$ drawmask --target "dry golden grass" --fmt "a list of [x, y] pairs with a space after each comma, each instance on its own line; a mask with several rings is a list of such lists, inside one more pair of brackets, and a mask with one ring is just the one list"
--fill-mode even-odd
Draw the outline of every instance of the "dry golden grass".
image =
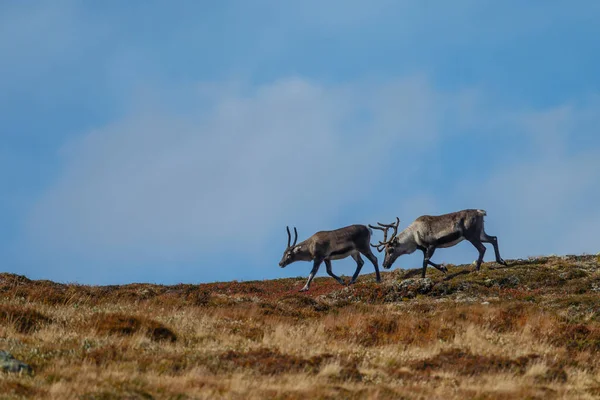
[[122, 286], [95, 287], [29, 280], [12, 274], [0, 274], [0, 347], [35, 368], [34, 376], [0, 373], [0, 398], [91, 399], [264, 399], [339, 399], [592, 399], [600, 397], [600, 291], [600, 266], [595, 256], [521, 260], [504, 269], [487, 263], [480, 273], [471, 273], [469, 266], [451, 266], [448, 277], [429, 270], [434, 285], [421, 292], [399, 286], [404, 279], [416, 277], [414, 271], [395, 271], [384, 274], [384, 283], [378, 286], [369, 275], [361, 277], [359, 284], [343, 290], [332, 278], [318, 278], [308, 294], [297, 294], [303, 279], [168, 286], [135, 284]]

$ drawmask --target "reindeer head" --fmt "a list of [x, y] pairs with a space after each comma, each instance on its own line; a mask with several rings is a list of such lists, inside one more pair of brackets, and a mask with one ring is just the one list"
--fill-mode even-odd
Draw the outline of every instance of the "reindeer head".
[[291, 241], [291, 234], [289, 228], [290, 227], [286, 227], [288, 238], [287, 247], [279, 264], [280, 267], [283, 268], [288, 265], [298, 260], [298, 254], [300, 247], [296, 247], [296, 244], [298, 236], [297, 231], [295, 226], [294, 231], [295, 236], [293, 244], [290, 245]]
[[[384, 269], [389, 269], [397, 258], [402, 254], [406, 254], [399, 243], [397, 236], [400, 219], [397, 217], [395, 223], [387, 224], [383, 224], [377, 221], [378, 226], [368, 225], [372, 228], [384, 231], [384, 239], [376, 245], [371, 244], [371, 246], [375, 248], [380, 252], [385, 250], [385, 257], [382, 265]], [[391, 227], [394, 231], [389, 240], [387, 238], [388, 232]]]

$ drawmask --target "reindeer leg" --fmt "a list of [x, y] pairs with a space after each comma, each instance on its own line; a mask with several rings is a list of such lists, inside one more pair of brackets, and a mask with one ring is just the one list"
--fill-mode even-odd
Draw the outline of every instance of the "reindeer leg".
[[359, 275], [360, 272], [364, 264], [364, 262], [359, 253], [352, 254], [352, 258], [356, 261], [357, 265], [356, 271], [355, 272], [349, 284], [354, 284]]
[[431, 246], [426, 249], [423, 250], [424, 256], [423, 264], [422, 269], [422, 278], [425, 278], [426, 274], [427, 265], [431, 263], [430, 259], [433, 255], [435, 251], [435, 246]]
[[301, 292], [308, 291], [309, 289], [310, 284], [314, 277], [316, 273], [317, 273], [321, 263], [323, 262], [323, 258], [318, 258], [314, 260], [313, 267], [309, 275], [308, 280], [304, 287], [299, 291]]
[[476, 270], [479, 271], [482, 262], [486, 251], [486, 247], [483, 244], [479, 239], [470, 239], [469, 241], [475, 246], [479, 253], [479, 256], [476, 263]]
[[444, 273], [447, 273], [448, 271], [448, 269], [446, 267], [439, 264], [434, 263], [430, 261], [428, 261], [429, 265], [433, 266], [435, 268]]
[[324, 260], [326, 267], [326, 269], [327, 273], [342, 285], [345, 285], [345, 283], [343, 279], [333, 273], [332, 269], [331, 260], [327, 259]]
[[[447, 268], [438, 264], [434, 263], [429, 259], [427, 260], [427, 264], [428, 264], [441, 271], [442, 272], [446, 273], [448, 272]], [[425, 257], [427, 252], [427, 248], [419, 246], [418, 249], [422, 251], [424, 253], [424, 257]], [[432, 250], [430, 255], [428, 256], [431, 257], [432, 256], [434, 251], [435, 251], [435, 247], [433, 247], [433, 250]]]
[[485, 231], [482, 231], [480, 238], [481, 242], [487, 243], [491, 243], [493, 246], [495, 254], [496, 261], [498, 264], [506, 266], [507, 265], [505, 261], [501, 258], [499, 251], [498, 242], [497, 237], [488, 235]]
[[377, 283], [380, 283], [381, 281], [380, 273], [378, 265], [378, 261], [376, 257], [368, 247], [367, 250], [362, 254], [370, 261], [371, 261], [374, 266], [376, 275], [376, 279]]

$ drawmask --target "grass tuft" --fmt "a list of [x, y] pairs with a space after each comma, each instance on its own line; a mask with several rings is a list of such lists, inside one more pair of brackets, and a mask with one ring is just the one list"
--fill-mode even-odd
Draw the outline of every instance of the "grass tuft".
[[511, 359], [500, 356], [488, 356], [472, 354], [469, 350], [465, 350], [457, 348], [452, 348], [441, 352], [433, 357], [427, 359], [415, 361], [411, 364], [412, 368], [418, 371], [430, 372], [437, 371], [451, 371], [463, 375], [471, 376], [489, 373], [509, 372], [524, 374], [528, 365], [533, 361], [540, 357], [536, 355], [523, 356], [516, 359]]
[[25, 334], [29, 334], [35, 331], [41, 327], [51, 322], [51, 319], [40, 312], [27, 307], [14, 306], [10, 305], [4, 305], [0, 304], [0, 324], [12, 325], [17, 332]]
[[141, 332], [151, 339], [157, 341], [165, 341], [176, 342], [177, 336], [171, 329], [156, 321], [149, 319], [136, 316], [116, 313], [110, 314], [100, 314], [91, 319], [91, 324], [100, 335], [119, 335], [130, 336], [135, 334]]

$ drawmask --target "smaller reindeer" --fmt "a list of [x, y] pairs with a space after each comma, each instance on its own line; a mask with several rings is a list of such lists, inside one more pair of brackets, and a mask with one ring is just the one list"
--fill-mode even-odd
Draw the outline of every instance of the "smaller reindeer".
[[[399, 256], [412, 253], [418, 249], [422, 251], [424, 255], [422, 270], [423, 279], [426, 274], [427, 264], [447, 274], [447, 267], [433, 263], [430, 259], [437, 248], [445, 248], [453, 246], [466, 239], [475, 246], [479, 253], [476, 263], [476, 270], [479, 271], [486, 249], [483, 243], [491, 243], [494, 247], [496, 262], [502, 265], [506, 265], [505, 261], [500, 256], [497, 237], [488, 235], [484, 229], [484, 217], [487, 213], [483, 210], [468, 209], [452, 213], [435, 216], [424, 215], [418, 218], [398, 235], [399, 218], [393, 224], [382, 224], [378, 222], [379, 226], [368, 226], [384, 231], [384, 240], [373, 246], [380, 252], [385, 249], [385, 256], [382, 266], [388, 270]], [[390, 227], [394, 230], [391, 238], [387, 240], [387, 234]]]
[[372, 231], [365, 225], [352, 225], [340, 229], [329, 231], [321, 231], [316, 233], [303, 242], [296, 244], [298, 237], [297, 231], [294, 226], [295, 237], [292, 245], [290, 229], [286, 227], [288, 238], [287, 247], [279, 264], [282, 269], [295, 261], [313, 261], [313, 267], [309, 275], [307, 283], [300, 291], [307, 291], [322, 262], [325, 262], [327, 273], [341, 284], [345, 285], [345, 281], [332, 272], [331, 260], [338, 260], [350, 256], [357, 262], [357, 268], [350, 282], [352, 285], [356, 280], [364, 263], [361, 254], [371, 261], [375, 269], [377, 282], [381, 281], [377, 259], [370, 249], [370, 240]]

